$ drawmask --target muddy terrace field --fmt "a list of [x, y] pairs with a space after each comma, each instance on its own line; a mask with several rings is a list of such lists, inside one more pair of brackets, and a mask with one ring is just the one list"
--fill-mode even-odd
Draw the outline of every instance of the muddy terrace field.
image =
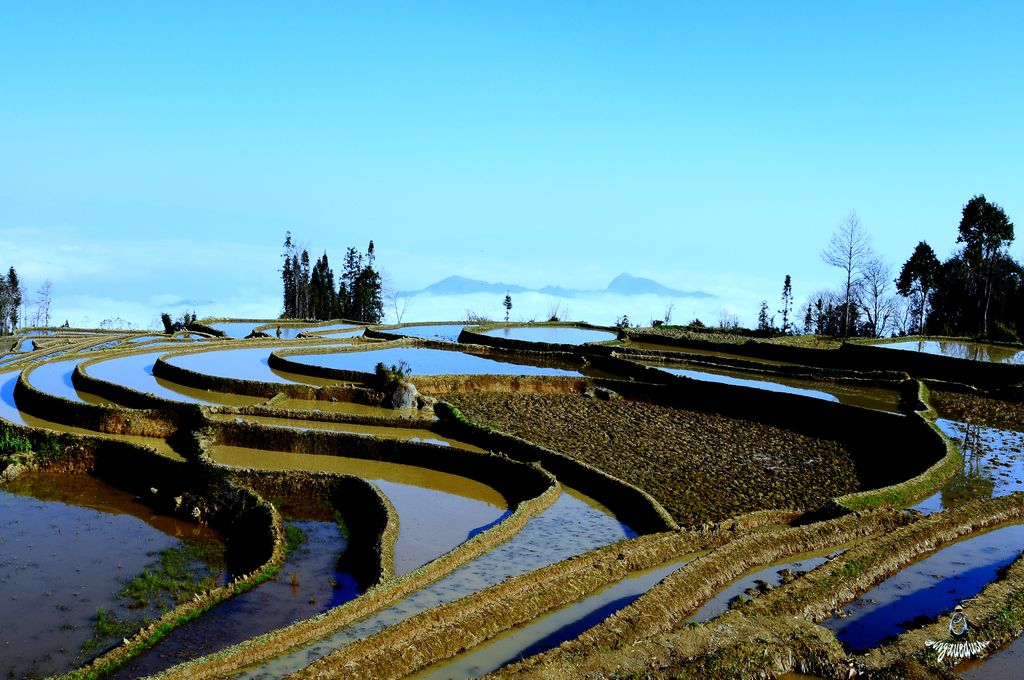
[[831, 498], [859, 490], [857, 473], [848, 451], [836, 441], [814, 438], [757, 422], [621, 399], [605, 401], [572, 395], [470, 393], [449, 396], [449, 400], [472, 419], [569, 455], [633, 484], [652, 494], [681, 525], [695, 525], [765, 508], [818, 508]]

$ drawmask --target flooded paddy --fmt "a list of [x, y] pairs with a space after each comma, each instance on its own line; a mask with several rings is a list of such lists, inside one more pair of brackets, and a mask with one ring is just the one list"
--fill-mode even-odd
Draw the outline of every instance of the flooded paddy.
[[992, 428], [939, 418], [936, 423], [961, 449], [965, 459], [964, 468], [938, 492], [912, 507], [926, 514], [930, 514], [971, 500], [997, 497], [1024, 490], [1024, 432]]
[[976, 361], [1024, 365], [1024, 350], [1016, 348], [957, 340], [918, 340], [890, 343], [881, 343], [873, 346], [884, 348], [925, 353]]
[[389, 366], [403, 361], [410, 367], [413, 376], [420, 375], [517, 375], [544, 376], [579, 376], [581, 372], [570, 369], [526, 363], [521, 359], [514, 361], [509, 358], [484, 357], [456, 351], [415, 347], [391, 347], [383, 349], [297, 355], [287, 355], [290, 361], [312, 366], [368, 373], [373, 373], [377, 363], [382, 362]]
[[273, 320], [263, 320], [265, 321], [242, 322], [221, 322], [208, 324], [208, 327], [222, 332], [228, 337], [236, 339], [244, 339], [257, 327], [273, 323]]
[[411, 428], [365, 425], [354, 423], [343, 423], [260, 416], [237, 416], [230, 414], [209, 414], [212, 420], [223, 422], [245, 422], [299, 430], [318, 430], [347, 433], [362, 436], [447, 446], [478, 452], [484, 451], [480, 447], [443, 436], [422, 428]]
[[[881, 583], [844, 608], [842, 616], [830, 618], [819, 624], [833, 631], [847, 650], [857, 653], [870, 649], [906, 630], [920, 627], [979, 593], [988, 584], [996, 580], [999, 570], [1013, 562], [1021, 553], [1024, 542], [1024, 524], [1015, 524], [995, 529], [954, 543], [910, 565]], [[968, 602], [965, 607], [969, 619], [971, 613]]]
[[339, 381], [320, 380], [311, 377], [288, 373], [271, 368], [268, 363], [268, 358], [274, 350], [290, 347], [290, 345], [275, 345], [250, 348], [229, 348], [167, 357], [163, 360], [171, 365], [212, 376], [233, 379], [272, 383], [299, 383], [317, 385], [337, 384]]
[[84, 371], [92, 377], [114, 384], [121, 385], [142, 393], [149, 393], [161, 398], [181, 402], [217, 405], [250, 405], [263, 402], [263, 399], [235, 395], [191, 388], [154, 376], [153, 367], [157, 359], [167, 353], [166, 349], [153, 352], [121, 356], [105, 360], [83, 367]]
[[410, 676], [413, 680], [459, 680], [483, 676], [509, 664], [553, 648], [568, 640], [573, 639], [633, 602], [670, 574], [684, 566], [690, 560], [678, 560], [656, 568], [631, 575], [587, 597], [493, 638], [452, 659], [434, 665]]
[[461, 598], [507, 579], [636, 535], [631, 529], [618, 521], [605, 507], [588, 497], [563, 487], [563, 493], [553, 506], [528, 521], [522, 530], [509, 541], [396, 604], [381, 611], [338, 632], [236, 676], [243, 678], [278, 678], [301, 669], [313, 661], [347, 645], [426, 610]]
[[86, 403], [74, 386], [71, 377], [75, 368], [82, 359], [73, 359], [47, 363], [39, 365], [26, 374], [29, 384], [43, 392], [79, 403]]
[[496, 328], [479, 332], [483, 335], [519, 341], [557, 344], [578, 345], [597, 342], [606, 342], [616, 340], [618, 336], [615, 332], [593, 329], [570, 327], [526, 326]]
[[152, 649], [132, 661], [115, 674], [114, 678], [131, 678], [154, 674], [187, 660], [212, 653], [270, 631], [314, 616], [357, 597], [361, 593], [353, 575], [337, 570], [338, 561], [348, 545], [337, 523], [328, 521], [288, 519], [285, 530], [294, 541], [300, 535], [302, 539], [287, 555], [279, 573], [274, 578], [219, 604], [199, 618], [173, 631]]
[[869, 386], [856, 386], [828, 381], [819, 381], [760, 374], [703, 366], [698, 369], [691, 369], [665, 364], [645, 364], [673, 374], [708, 382], [714, 382], [792, 394], [868, 408], [893, 412], [899, 412], [900, 395], [897, 391]]
[[[138, 628], [142, 618], [157, 616], [161, 611], [157, 598], [138, 608], [132, 598], [122, 594], [129, 582], [144, 571], [154, 571], [169, 553], [178, 556], [195, 581], [223, 578], [223, 546], [216, 534], [205, 527], [158, 515], [133, 500], [133, 495], [88, 476], [49, 475], [37, 473], [24, 476], [0, 491], [0, 547], [0, 603], [0, 624], [5, 632], [4, 652], [0, 656], [0, 672], [11, 678], [62, 673], [84, 662]], [[100, 620], [107, 628], [96, 628]], [[211, 562], [196, 561], [201, 556]]]
[[440, 324], [436, 325], [429, 325], [407, 326], [389, 329], [382, 329], [382, 332], [397, 335], [456, 343], [461, 332], [466, 324]]
[[266, 451], [220, 445], [211, 448], [210, 455], [217, 463], [230, 466], [268, 470], [300, 470], [333, 472], [361, 477], [376, 484], [393, 504], [399, 516], [400, 524], [399, 536], [395, 546], [395, 574], [400, 575], [417, 568], [450, 550], [507, 514], [508, 506], [504, 497], [493, 488], [469, 478], [414, 466], [344, 457]]
[[927, 514], [976, 498], [997, 497], [1024, 490], [1024, 405], [972, 395], [933, 391], [931, 401], [941, 417], [935, 423], [960, 447], [965, 459], [964, 469], [936, 493], [913, 507]]

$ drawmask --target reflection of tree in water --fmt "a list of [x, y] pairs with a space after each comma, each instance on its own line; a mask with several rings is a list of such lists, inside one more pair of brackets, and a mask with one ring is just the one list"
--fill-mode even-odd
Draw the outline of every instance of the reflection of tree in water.
[[949, 508], [967, 501], [992, 497], [995, 486], [995, 480], [993, 476], [982, 469], [982, 461], [985, 457], [985, 448], [981, 439], [979, 426], [966, 422], [961, 448], [965, 457], [965, 469], [946, 485], [941, 492], [941, 500], [943, 508]]

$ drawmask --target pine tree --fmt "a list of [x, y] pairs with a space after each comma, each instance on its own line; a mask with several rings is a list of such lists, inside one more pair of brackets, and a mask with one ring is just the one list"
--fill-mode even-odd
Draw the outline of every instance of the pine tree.
[[787, 274], [784, 281], [784, 285], [782, 293], [782, 309], [778, 311], [782, 316], [782, 322], [781, 331], [783, 335], [787, 335], [791, 332], [789, 317], [792, 310], [792, 297], [791, 276]]
[[503, 306], [505, 309], [505, 322], [507, 323], [509, 320], [510, 311], [512, 307], [512, 299], [510, 293], [507, 291], [506, 295], [503, 302]]
[[758, 324], [757, 329], [759, 332], [766, 333], [771, 329], [771, 323], [768, 316], [768, 305], [766, 300], [762, 300], [759, 311], [758, 318]]

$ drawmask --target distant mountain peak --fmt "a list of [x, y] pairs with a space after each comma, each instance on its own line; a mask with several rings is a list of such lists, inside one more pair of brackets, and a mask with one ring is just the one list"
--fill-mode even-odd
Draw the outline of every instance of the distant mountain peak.
[[659, 295], [669, 297], [709, 298], [714, 296], [703, 291], [683, 291], [670, 288], [648, 278], [634, 276], [628, 273], [622, 273], [615, 277], [604, 290], [581, 290], [548, 285], [538, 289], [529, 288], [515, 284], [488, 282], [456, 275], [449, 276], [420, 290], [403, 292], [407, 297], [421, 294], [442, 295], [456, 295], [480, 293], [513, 293], [536, 292], [555, 297], [569, 298], [604, 293], [612, 293], [622, 295]]

